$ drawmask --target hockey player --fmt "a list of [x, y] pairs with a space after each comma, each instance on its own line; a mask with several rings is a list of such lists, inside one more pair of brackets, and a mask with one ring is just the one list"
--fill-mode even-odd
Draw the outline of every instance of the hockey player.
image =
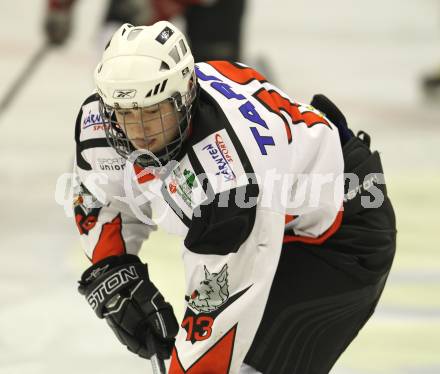
[[[242, 20], [245, 8], [245, 0], [110, 0], [106, 11], [102, 33], [103, 45], [107, 42], [109, 36], [124, 23], [148, 25], [161, 20], [168, 20], [179, 15], [183, 15], [189, 40], [196, 61], [203, 61], [211, 59], [221, 59], [240, 60], [240, 45]], [[48, 0], [44, 24], [45, 31], [48, 42], [53, 45], [62, 45], [67, 39], [71, 33], [73, 17], [73, 9], [77, 0]]]
[[[316, 94], [310, 106], [296, 102], [254, 70], [242, 64], [224, 61], [213, 61], [195, 64], [185, 37], [173, 24], [163, 21], [148, 27], [125, 24], [115, 33], [95, 71], [96, 92], [83, 102], [76, 123], [76, 168], [78, 187], [75, 203], [75, 216], [86, 254], [92, 263], [81, 277], [79, 289], [99, 318], [105, 319], [123, 345], [142, 357], [149, 358], [154, 354], [146, 343], [147, 332], [152, 332], [157, 342], [157, 355], [164, 359], [171, 357], [169, 373], [231, 373], [322, 374], [328, 372], [374, 311], [389, 272], [395, 251], [395, 223], [393, 210], [383, 181], [379, 153], [370, 151], [370, 138], [364, 133], [354, 137], [340, 111], [324, 96]], [[157, 224], [183, 237], [182, 254], [186, 283], [186, 308], [183, 320], [178, 323], [171, 307], [149, 277], [147, 266], [136, 257], [142, 243]], [[359, 181], [344, 186], [344, 171]]]
[[440, 94], [440, 68], [436, 69], [438, 70], [432, 72], [429, 74], [425, 75], [422, 79], [422, 87], [425, 93], [433, 97], [438, 97]]

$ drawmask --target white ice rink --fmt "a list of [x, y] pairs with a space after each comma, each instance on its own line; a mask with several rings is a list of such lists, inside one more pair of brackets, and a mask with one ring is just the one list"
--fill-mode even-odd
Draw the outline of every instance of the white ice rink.
[[[395, 205], [398, 223], [398, 253], [390, 279], [377, 312], [334, 368], [331, 374], [440, 374], [440, 247], [438, 236], [440, 229], [440, 98], [427, 100], [418, 89], [421, 74], [440, 64], [440, 0], [371, 0], [367, 2], [343, 0], [249, 0], [245, 26], [243, 62], [251, 65], [262, 57], [268, 62], [275, 82], [298, 101], [309, 101], [314, 93], [322, 92], [334, 100], [346, 115], [352, 129], [370, 132], [373, 147], [381, 151], [390, 195]], [[0, 374], [150, 373], [149, 363], [125, 351], [103, 321], [99, 321], [76, 290], [76, 282], [87, 264], [82, 255], [75, 226], [55, 200], [55, 187], [58, 176], [71, 170], [74, 147], [74, 122], [80, 104], [92, 87], [92, 70], [100, 52], [95, 41], [100, 25], [104, 0], [80, 1], [76, 10], [75, 33], [66, 47], [50, 53], [8, 109], [0, 118]], [[43, 40], [41, 28], [45, 0], [1, 0], [0, 8], [0, 98]], [[145, 246], [142, 257], [151, 263], [152, 277], [175, 306], [178, 313], [182, 313], [183, 297], [182, 271], [179, 263], [177, 239], [158, 233]]]

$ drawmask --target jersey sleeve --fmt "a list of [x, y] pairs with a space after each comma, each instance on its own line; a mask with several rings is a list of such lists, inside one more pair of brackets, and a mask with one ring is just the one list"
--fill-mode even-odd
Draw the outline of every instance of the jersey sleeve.
[[[312, 106], [300, 103], [293, 100], [283, 91], [267, 81], [265, 77], [255, 70], [243, 64], [234, 63], [223, 61], [212, 61], [208, 63], [232, 82], [245, 86], [256, 100], [260, 104], [273, 115], [275, 115], [284, 122], [287, 142], [292, 150], [289, 174], [293, 176], [293, 184], [286, 208], [286, 232], [285, 241], [299, 241], [316, 244], [320, 244], [334, 233], [342, 222], [343, 183], [344, 164], [338, 128], [321, 112]], [[281, 165], [286, 160], [279, 160]]]
[[[201, 206], [200, 215], [194, 216], [184, 242], [185, 246], [193, 252], [196, 253], [215, 255], [224, 255], [237, 252], [242, 244], [246, 241], [253, 229], [256, 213], [256, 205], [248, 207], [241, 207], [234, 203], [239, 196], [243, 196], [243, 201], [249, 201], [258, 197], [258, 186], [253, 183], [220, 193], [216, 195], [213, 202], [208, 205]], [[222, 201], [229, 202], [222, 206]]]
[[[76, 154], [74, 168], [73, 191], [73, 205], [75, 220], [80, 235], [81, 243], [86, 255], [94, 264], [108, 256], [124, 254], [124, 253], [137, 254], [142, 246], [143, 241], [147, 239], [151, 231], [156, 229], [156, 225], [143, 223], [120, 198], [125, 196], [123, 184], [125, 162], [106, 142], [102, 121], [100, 117], [95, 95], [91, 95], [83, 104], [77, 117], [75, 134], [76, 146]], [[146, 216], [151, 217], [151, 207], [147, 202], [143, 208], [143, 212]]]
[[342, 221], [343, 188], [344, 184], [344, 163], [338, 129], [326, 117], [311, 106], [299, 105], [298, 109], [308, 113], [308, 117], [305, 117], [306, 121], [297, 125], [293, 133], [298, 140], [295, 148], [293, 166], [296, 179], [291, 191], [289, 203], [286, 210], [286, 231], [285, 242], [299, 241], [311, 244], [321, 244], [338, 229]]
[[147, 239], [151, 231], [155, 230], [155, 226], [149, 226], [139, 220], [127, 210], [119, 207], [117, 202], [112, 199], [102, 202], [93, 194], [81, 180], [76, 172], [74, 191], [73, 206], [76, 225], [79, 232], [82, 246], [87, 257], [94, 263], [95, 263], [109, 256], [125, 254], [126, 253], [137, 254], [142, 246], [143, 241]]
[[[222, 219], [212, 227], [205, 227], [200, 242], [193, 243], [193, 251], [184, 246], [183, 253], [187, 283], [186, 297], [187, 306], [176, 341], [169, 373], [173, 374], [191, 372], [203, 373], [207, 372], [216, 374], [237, 373], [252, 342], [262, 317], [281, 251], [284, 226], [284, 214], [256, 207], [249, 221], [244, 218], [245, 212], [236, 211], [237, 216]], [[215, 244], [214, 254], [207, 248], [211, 244]], [[209, 235], [210, 240], [206, 243], [204, 235]]]
[[[177, 187], [185, 185], [192, 202], [203, 200], [194, 195], [202, 185], [208, 203], [201, 204], [200, 209], [195, 208], [183, 246], [183, 256], [186, 284], [186, 308], [176, 341], [169, 373], [173, 374], [190, 372], [223, 374], [238, 373], [261, 320], [280, 255], [284, 228], [284, 212], [276, 211], [270, 207], [264, 208], [258, 204], [262, 188], [256, 179], [248, 177], [254, 173], [254, 158], [230, 126], [229, 122], [222, 111], [210, 104], [205, 108], [200, 108], [196, 120], [200, 123], [221, 123], [221, 128], [203, 135], [189, 151], [188, 157], [191, 162], [191, 168], [184, 161], [180, 167], [187, 179], [182, 178]], [[203, 175], [207, 178], [195, 179]], [[201, 100], [210, 99], [204, 96]]]
[[[285, 139], [292, 152], [287, 173], [292, 175], [292, 187], [286, 210], [286, 236], [285, 241], [301, 241], [311, 243], [320, 244], [337, 230], [342, 220], [343, 184], [344, 161], [342, 155], [341, 143], [338, 128], [322, 113], [313, 107], [293, 100], [284, 92], [274, 85], [266, 81], [265, 77], [253, 69], [243, 64], [220, 61], [211, 61], [207, 63], [226, 79], [229, 86], [233, 88], [239, 85], [240, 89], [248, 91], [252, 96], [263, 118], [271, 118], [272, 123], [276, 121], [282, 123], [286, 129]], [[279, 159], [280, 164], [286, 163], [286, 159]], [[206, 72], [206, 79], [212, 78]], [[279, 145], [279, 139], [275, 142]]]

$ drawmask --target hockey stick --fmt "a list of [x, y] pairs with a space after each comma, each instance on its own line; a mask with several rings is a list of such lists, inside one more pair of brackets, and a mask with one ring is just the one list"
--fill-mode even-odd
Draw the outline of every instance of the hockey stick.
[[[164, 361], [157, 356], [157, 353], [154, 353], [150, 360], [153, 371], [153, 374], [166, 374], [166, 369]], [[148, 331], [146, 341], [148, 349], [151, 352], [156, 352], [154, 337], [150, 331]]]
[[20, 74], [10, 86], [7, 90], [0, 102], [0, 117], [10, 104], [15, 97], [19, 92], [21, 88], [31, 75], [41, 61], [46, 55], [50, 48], [50, 46], [46, 43], [41, 46], [38, 49], [31, 58], [25, 67]]

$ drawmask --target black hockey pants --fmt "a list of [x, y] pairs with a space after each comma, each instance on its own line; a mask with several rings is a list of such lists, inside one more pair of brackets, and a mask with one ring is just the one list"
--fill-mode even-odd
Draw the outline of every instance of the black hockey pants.
[[[264, 315], [252, 345], [244, 362], [265, 374], [327, 374], [338, 358], [355, 337], [374, 311], [383, 289], [392, 264], [396, 246], [396, 230], [394, 213], [384, 185], [379, 187], [385, 197], [379, 208], [364, 208], [361, 204], [361, 196], [369, 196], [368, 189], [358, 188], [350, 193], [351, 186], [346, 185], [346, 194], [350, 197], [344, 204], [344, 215], [342, 225], [336, 233], [321, 245], [285, 242]], [[369, 136], [365, 134], [363, 138], [353, 137], [343, 147], [346, 173], [352, 172], [360, 176], [361, 180], [368, 174], [378, 177], [372, 181], [380, 180], [382, 169], [379, 154], [369, 152]]]

